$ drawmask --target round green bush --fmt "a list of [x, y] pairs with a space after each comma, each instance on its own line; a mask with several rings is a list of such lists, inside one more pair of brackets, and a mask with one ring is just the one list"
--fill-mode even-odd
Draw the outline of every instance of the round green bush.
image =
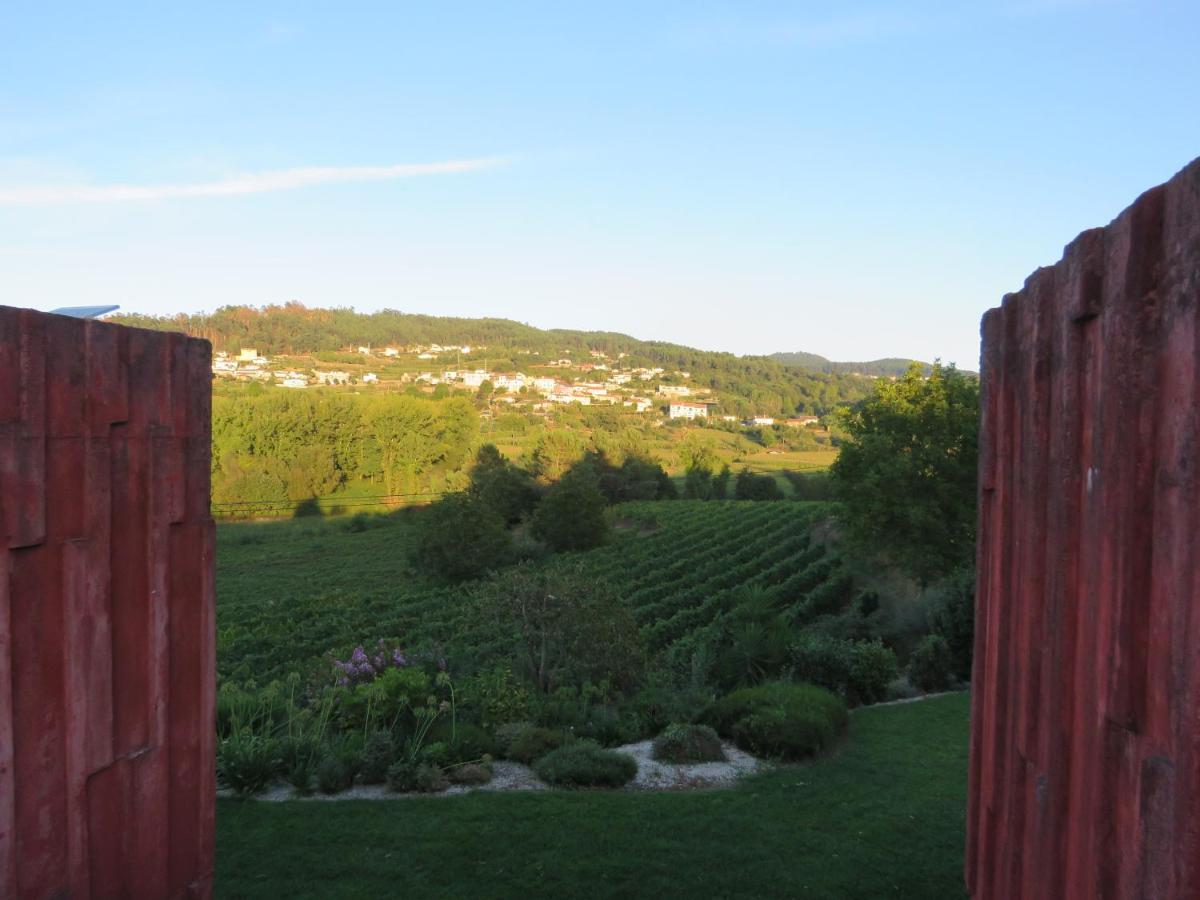
[[791, 760], [810, 757], [828, 748], [846, 728], [848, 717], [845, 702], [830, 692], [814, 685], [774, 682], [733, 692], [712, 704], [702, 718], [720, 734], [730, 738], [741, 748], [756, 755]]
[[338, 754], [330, 753], [321, 759], [317, 766], [316, 777], [318, 789], [323, 793], [331, 794], [341, 792], [350, 788], [353, 784], [354, 772]]
[[949, 687], [953, 676], [954, 660], [948, 643], [941, 635], [926, 635], [910, 657], [908, 672], [910, 681], [917, 687], [926, 692], [944, 691]]
[[852, 705], [878, 702], [886, 697], [888, 684], [898, 675], [898, 669], [894, 652], [878, 641], [869, 642], [845, 640], [816, 633], [803, 633], [790, 648], [790, 660], [794, 678], [823, 687], [843, 697]]
[[418, 768], [416, 764], [405, 761], [400, 761], [390, 766], [387, 773], [387, 784], [389, 789], [395, 792], [411, 792], [418, 789]]
[[603, 748], [594, 742], [584, 740], [565, 745], [549, 753], [535, 764], [534, 769], [539, 778], [552, 785], [562, 787], [608, 787], [613, 788], [622, 786], [637, 775], [637, 765], [634, 759], [627, 755]]
[[520, 731], [510, 742], [506, 752], [508, 758], [526, 765], [530, 765], [552, 751], [563, 746], [567, 739], [564, 733], [541, 727], [531, 726]]
[[657, 760], [678, 764], [724, 761], [726, 756], [717, 733], [710, 726], [674, 723], [668, 726], [654, 741], [652, 747], [652, 757]]
[[376, 731], [367, 737], [361, 757], [360, 770], [361, 779], [364, 784], [380, 784], [386, 781], [388, 769], [392, 763], [395, 753], [395, 745], [391, 734], [386, 731]]
[[443, 743], [446, 747], [444, 758], [439, 764], [444, 766], [476, 761], [485, 756], [496, 756], [498, 747], [496, 739], [480, 726], [469, 723], [458, 722], [454, 727], [448, 722], [440, 722], [431, 730], [428, 740]]
[[422, 764], [417, 767], [415, 775], [416, 790], [427, 793], [435, 793], [443, 790], [449, 785], [441, 768], [435, 765], [427, 764]]

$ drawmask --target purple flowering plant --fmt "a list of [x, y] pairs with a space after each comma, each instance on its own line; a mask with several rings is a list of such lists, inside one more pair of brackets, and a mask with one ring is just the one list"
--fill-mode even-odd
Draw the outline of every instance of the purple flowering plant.
[[389, 647], [384, 640], [380, 639], [375, 649], [369, 654], [362, 645], [356, 646], [348, 658], [344, 660], [333, 658], [332, 662], [338, 686], [353, 687], [372, 683], [390, 669], [405, 669], [409, 664], [409, 659], [402, 647]]

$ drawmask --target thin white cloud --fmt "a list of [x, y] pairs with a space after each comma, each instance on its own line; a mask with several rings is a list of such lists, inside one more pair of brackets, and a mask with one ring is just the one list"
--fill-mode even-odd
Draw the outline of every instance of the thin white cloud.
[[147, 185], [120, 184], [108, 185], [73, 185], [0, 188], [0, 205], [40, 205], [170, 200], [184, 198], [235, 196], [281, 191], [328, 184], [390, 180], [479, 171], [500, 165], [504, 160], [497, 158], [480, 158], [426, 163], [373, 166], [331, 167], [310, 166], [240, 175], [217, 181], [188, 184]]

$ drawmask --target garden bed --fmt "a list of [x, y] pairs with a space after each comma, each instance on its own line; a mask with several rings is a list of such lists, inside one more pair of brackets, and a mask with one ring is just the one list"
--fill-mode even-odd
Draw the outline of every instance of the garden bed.
[[[613, 748], [618, 752], [632, 757], [638, 765], [637, 775], [621, 791], [666, 791], [732, 787], [742, 776], [765, 770], [770, 764], [738, 749], [731, 743], [722, 744], [727, 761], [675, 765], [652, 759], [652, 741], [644, 741]], [[531, 767], [511, 761], [500, 760], [491, 763], [493, 778], [483, 785], [452, 785], [431, 796], [455, 796], [474, 792], [531, 791], [555, 790], [539, 779]], [[415, 792], [400, 793], [392, 791], [385, 785], [357, 785], [333, 795], [318, 792], [299, 797], [288, 783], [280, 781], [252, 798], [266, 802], [280, 802], [294, 800], [325, 801], [352, 800], [390, 800], [432, 795]], [[218, 790], [218, 797], [234, 797], [233, 791], [224, 788]]]

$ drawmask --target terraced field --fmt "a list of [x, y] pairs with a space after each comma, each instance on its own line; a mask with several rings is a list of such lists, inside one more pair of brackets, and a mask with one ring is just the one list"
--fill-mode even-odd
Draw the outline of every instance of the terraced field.
[[[350, 520], [224, 525], [218, 533], [218, 669], [225, 678], [262, 683], [294, 671], [312, 672], [325, 653], [387, 637], [407, 642], [436, 641], [453, 657], [456, 651], [486, 656], [491, 636], [467, 603], [472, 584], [449, 586], [414, 570], [408, 558], [420, 513], [375, 520], [378, 526], [354, 532]], [[689, 643], [715, 627], [741, 602], [768, 603], [798, 624], [848, 603], [852, 585], [833, 554], [814, 536], [814, 527], [829, 516], [827, 505], [797, 502], [676, 501], [626, 504], [613, 510], [618, 527], [611, 543], [594, 551], [552, 557], [540, 566], [577, 566], [612, 585], [629, 604], [654, 654], [686, 653]]]

